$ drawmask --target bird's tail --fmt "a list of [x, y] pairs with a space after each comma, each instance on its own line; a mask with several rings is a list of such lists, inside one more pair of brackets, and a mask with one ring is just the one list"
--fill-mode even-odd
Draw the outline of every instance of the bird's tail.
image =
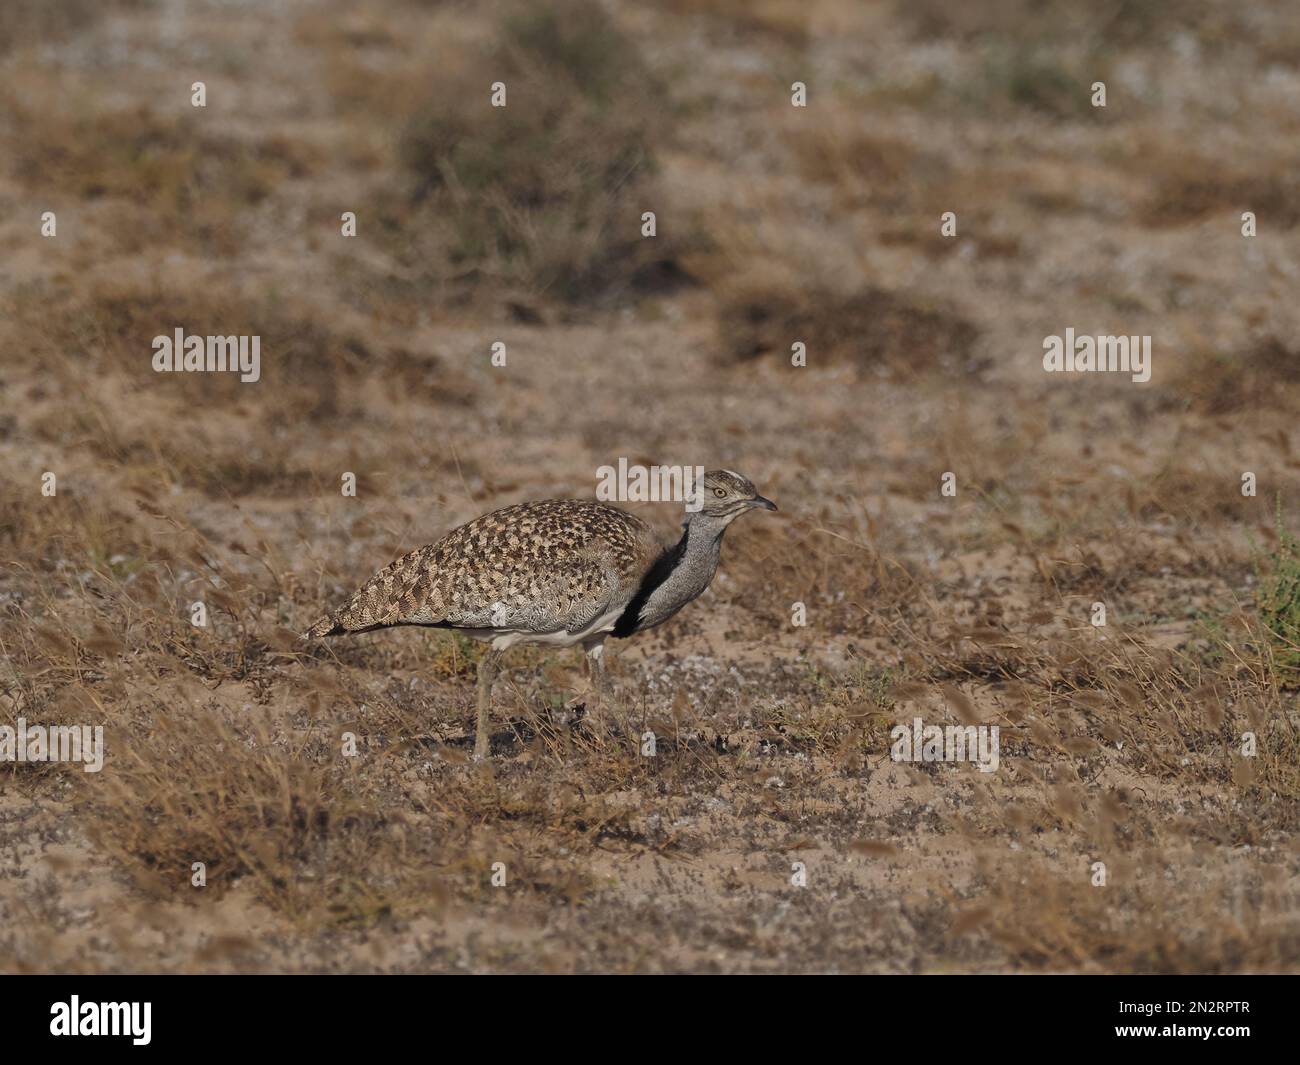
[[318, 620], [302, 634], [302, 638], [307, 640], [337, 635], [347, 631], [344, 626], [337, 621], [335, 615], [328, 615]]

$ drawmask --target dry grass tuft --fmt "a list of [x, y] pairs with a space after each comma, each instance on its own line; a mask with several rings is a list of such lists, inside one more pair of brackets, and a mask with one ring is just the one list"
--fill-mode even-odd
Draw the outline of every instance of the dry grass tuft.
[[1161, 177], [1137, 216], [1142, 225], [1161, 228], [1195, 224], [1218, 214], [1238, 222], [1241, 210], [1251, 210], [1270, 228], [1289, 230], [1300, 224], [1300, 180], [1286, 159], [1272, 163], [1272, 172], [1260, 172], [1260, 163], [1249, 169], [1208, 159], [1195, 164], [1185, 159], [1178, 160], [1178, 171]]
[[140, 11], [152, 7], [154, 0], [7, 0], [0, 8], [0, 53], [25, 47], [38, 47], [65, 40], [91, 27], [106, 15], [115, 11], [130, 10]]
[[308, 177], [324, 163], [320, 150], [289, 135], [275, 133], [256, 140], [217, 131], [199, 112], [163, 111], [151, 104], [105, 111], [88, 88], [64, 86], [40, 76], [30, 82], [0, 89], [8, 114], [7, 163], [20, 183], [34, 190], [59, 189], [60, 195], [91, 203], [112, 202], [118, 207], [116, 238], [131, 247], [194, 246], [219, 255], [237, 255], [249, 239], [254, 226], [265, 221], [257, 211], [282, 185]]
[[1202, 349], [1194, 353], [1181, 368], [1170, 387], [1196, 411], [1209, 416], [1229, 415], [1270, 407], [1288, 408], [1293, 404], [1300, 381], [1300, 351], [1281, 337], [1268, 335], [1237, 351], [1227, 352]]
[[797, 289], [760, 283], [736, 286], [720, 300], [718, 327], [722, 347], [733, 359], [746, 360], [772, 355], [787, 360], [793, 343], [801, 340], [807, 347], [809, 363], [825, 360], [847, 362], [865, 373], [885, 373], [907, 377], [937, 370], [962, 375], [977, 372], [976, 347], [980, 329], [960, 313], [937, 302], [869, 286], [847, 296], [823, 289]]
[[[434, 75], [426, 102], [408, 121], [400, 139], [399, 154], [423, 223], [449, 218], [445, 256], [451, 272], [484, 271], [506, 282], [572, 302], [621, 291], [654, 278], [657, 265], [670, 258], [674, 240], [668, 233], [649, 240], [640, 236], [641, 213], [653, 206], [664, 216], [659, 194], [652, 191], [656, 146], [663, 140], [665, 96], [636, 47], [595, 0], [568, 0], [545, 8], [509, 7], [489, 52], [477, 61], [443, 65]], [[507, 107], [492, 107], [487, 86], [501, 80], [507, 86]]]
[[946, 37], [970, 43], [997, 41], [1059, 42], [1082, 39], [1129, 47], [1155, 39], [1162, 40], [1179, 31], [1195, 31], [1207, 42], [1229, 26], [1240, 32], [1245, 22], [1228, 12], [1215, 13], [1215, 5], [1207, 0], [1106, 0], [1083, 7], [1064, 0], [991, 0], [975, 5], [953, 5], [937, 0], [898, 3], [898, 14], [920, 38]]

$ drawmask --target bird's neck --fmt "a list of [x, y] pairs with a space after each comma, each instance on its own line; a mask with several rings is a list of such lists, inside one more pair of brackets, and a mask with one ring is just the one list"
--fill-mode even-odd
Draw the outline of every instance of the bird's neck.
[[719, 562], [721, 541], [726, 525], [706, 518], [698, 514], [691, 514], [685, 523], [682, 538], [675, 550], [679, 554], [676, 562], [657, 594], [651, 596], [648, 606], [650, 615], [661, 614], [658, 620], [646, 622], [657, 624], [703, 593], [715, 575]]
[[682, 536], [676, 545], [665, 552], [648, 573], [638, 594], [629, 606], [626, 620], [615, 629], [615, 635], [626, 635], [664, 622], [697, 597], [709, 586], [718, 566], [721, 538], [727, 524], [698, 514], [690, 514], [685, 523]]
[[694, 570], [708, 571], [700, 591], [711, 581], [719, 560], [721, 540], [730, 520], [721, 520], [699, 513], [688, 514], [683, 526], [683, 541], [682, 564]]
[[683, 537], [686, 541], [686, 552], [704, 552], [711, 551], [716, 555], [719, 549], [721, 538], [732, 519], [715, 517], [701, 512], [688, 513], [683, 524]]

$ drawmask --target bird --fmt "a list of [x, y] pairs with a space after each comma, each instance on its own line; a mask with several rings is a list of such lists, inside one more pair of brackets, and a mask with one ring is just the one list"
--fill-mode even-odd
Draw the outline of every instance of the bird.
[[515, 644], [580, 645], [586, 653], [594, 696], [602, 702], [605, 639], [625, 638], [668, 621], [709, 586], [719, 564], [722, 537], [733, 520], [752, 509], [777, 510], [776, 504], [758, 493], [751, 481], [732, 470], [708, 470], [687, 504], [682, 534], [673, 544], [664, 543], [645, 520], [607, 503], [580, 499], [550, 499], [519, 503], [490, 512], [452, 530], [438, 541], [408, 552], [371, 577], [339, 609], [319, 619], [302, 635], [308, 640], [404, 626], [424, 626], [454, 630], [491, 645], [479, 659], [477, 674], [477, 717], [473, 759], [479, 761], [490, 755], [490, 694], [502, 654]]

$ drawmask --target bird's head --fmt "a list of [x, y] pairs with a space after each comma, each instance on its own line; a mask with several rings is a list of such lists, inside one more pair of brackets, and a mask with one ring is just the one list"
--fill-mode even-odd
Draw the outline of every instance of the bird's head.
[[755, 508], [776, 511], [777, 507], [773, 502], [760, 495], [748, 479], [730, 470], [712, 470], [705, 473], [702, 484], [696, 488], [700, 493], [699, 512], [707, 517], [727, 523], [748, 510]]

